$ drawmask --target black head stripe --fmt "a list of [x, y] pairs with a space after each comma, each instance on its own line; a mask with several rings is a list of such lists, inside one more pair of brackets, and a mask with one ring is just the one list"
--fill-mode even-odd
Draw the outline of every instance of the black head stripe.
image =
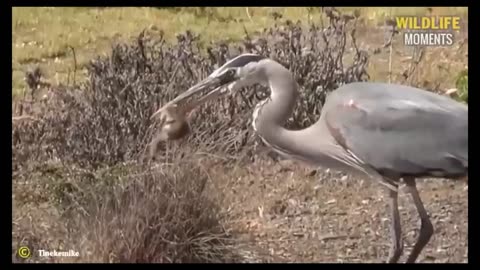
[[229, 68], [235, 68], [242, 67], [246, 65], [251, 62], [258, 62], [261, 60], [267, 58], [263, 56], [255, 54], [246, 53], [238, 56], [228, 61], [222, 66], [213, 72], [210, 76], [214, 76], [217, 75], [225, 70]]

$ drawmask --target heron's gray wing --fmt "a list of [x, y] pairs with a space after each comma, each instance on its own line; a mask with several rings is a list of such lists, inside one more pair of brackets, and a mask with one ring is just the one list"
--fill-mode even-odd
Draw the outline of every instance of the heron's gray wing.
[[462, 110], [448, 102], [442, 105], [442, 101], [438, 103], [426, 102], [425, 100], [415, 101], [411, 99], [392, 99], [382, 98], [378, 100], [368, 98], [362, 99], [358, 98], [336, 102], [325, 113], [325, 120], [330, 131], [337, 141], [345, 148], [349, 150], [364, 162], [374, 168], [381, 173], [405, 176], [431, 176], [450, 177], [462, 175], [468, 170], [468, 109]]

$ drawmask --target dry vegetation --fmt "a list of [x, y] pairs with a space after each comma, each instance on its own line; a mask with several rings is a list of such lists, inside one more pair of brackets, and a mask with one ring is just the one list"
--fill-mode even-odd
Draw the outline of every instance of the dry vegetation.
[[[390, 60], [384, 38], [393, 34], [388, 28], [373, 28], [358, 17], [326, 9], [320, 23], [303, 24], [280, 18], [273, 13], [273, 25], [257, 33], [246, 33], [240, 42], [213, 42], [206, 44], [193, 30], [177, 35], [174, 43], [168, 41], [164, 33], [151, 28], [141, 32], [133, 43], [115, 43], [109, 57], [98, 57], [85, 65], [88, 72], [84, 83], [74, 80], [73, 73], [65, 84], [52, 84], [45, 81], [39, 67], [25, 73], [28, 90], [13, 105], [14, 112], [12, 136], [13, 164], [13, 204], [14, 208], [12, 257], [14, 261], [23, 262], [14, 252], [22, 243], [34, 249], [80, 251], [80, 258], [55, 258], [51, 261], [108, 262], [187, 262], [378, 261], [384, 256], [388, 239], [385, 209], [379, 188], [372, 184], [330, 172], [310, 171], [297, 165], [285, 164], [275, 157], [270, 160], [250, 128], [252, 107], [269, 92], [257, 86], [198, 109], [191, 119], [193, 134], [180, 142], [159, 144], [155, 161], [143, 159], [156, 132], [156, 123], [149, 118], [156, 109], [204, 77], [228, 59], [242, 52], [254, 52], [272, 57], [289, 68], [301, 86], [302, 95], [288, 128], [301, 128], [309, 125], [318, 118], [326, 94], [344, 83], [368, 80], [386, 80], [420, 86], [439, 93], [456, 86], [456, 75], [467, 67], [467, 33], [458, 33], [459, 41], [454, 48], [425, 48], [414, 51], [399, 49], [401, 41], [393, 37], [393, 55]], [[466, 262], [467, 234], [467, 195], [462, 185], [436, 180], [423, 183], [427, 208], [431, 210], [438, 235], [428, 247], [422, 260]], [[402, 209], [409, 241], [415, 236], [410, 233], [417, 221], [414, 210], [409, 204]], [[26, 261], [49, 260], [34, 256]], [[389, 62], [393, 63], [392, 70], [385, 69]], [[370, 72], [372, 65], [379, 67]]]

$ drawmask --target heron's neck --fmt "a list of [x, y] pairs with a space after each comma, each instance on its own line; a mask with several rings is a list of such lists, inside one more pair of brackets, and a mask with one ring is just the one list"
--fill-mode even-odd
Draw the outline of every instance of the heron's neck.
[[286, 129], [284, 126], [286, 122], [293, 113], [294, 108], [299, 95], [297, 88], [298, 87], [291, 73], [277, 62], [278, 66], [273, 66], [274, 70], [269, 70], [272, 66], [266, 67], [266, 75], [271, 91], [271, 96], [261, 103], [256, 110], [256, 116], [254, 120], [254, 127], [259, 136], [268, 144], [275, 149], [280, 152], [299, 157], [307, 158], [313, 155], [319, 155], [312, 147], [311, 142], [315, 140], [315, 133], [309, 128], [296, 131]]
[[270, 146], [278, 152], [290, 158], [301, 160], [311, 165], [358, 173], [359, 172], [365, 172], [360, 166], [356, 166], [348, 157], [343, 148], [339, 145], [328, 131], [324, 121], [320, 120], [311, 126], [301, 130], [289, 130], [283, 127], [293, 112], [295, 104], [298, 98], [297, 85], [291, 73], [277, 62], [277, 65], [273, 64], [269, 64], [265, 66], [265, 74], [271, 89], [271, 94], [269, 98], [261, 103], [257, 108], [254, 119], [254, 126], [259, 136]]

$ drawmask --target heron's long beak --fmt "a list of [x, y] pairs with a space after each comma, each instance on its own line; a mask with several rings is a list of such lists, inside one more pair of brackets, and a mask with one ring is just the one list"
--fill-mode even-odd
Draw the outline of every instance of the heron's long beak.
[[[207, 91], [209, 92], [201, 98], [192, 103], [189, 103], [186, 107], [186, 111], [189, 111], [202, 104], [209, 100], [211, 100], [225, 93], [227, 91], [222, 87], [224, 83], [221, 78], [212, 77], [208, 77], [196, 85], [195, 85], [166, 104], [152, 115], [151, 118], [153, 118], [163, 111], [164, 109], [173, 104], [176, 104], [192, 96], [197, 94], [201, 94]], [[209, 91], [207, 90], [214, 88], [216, 88]]]

